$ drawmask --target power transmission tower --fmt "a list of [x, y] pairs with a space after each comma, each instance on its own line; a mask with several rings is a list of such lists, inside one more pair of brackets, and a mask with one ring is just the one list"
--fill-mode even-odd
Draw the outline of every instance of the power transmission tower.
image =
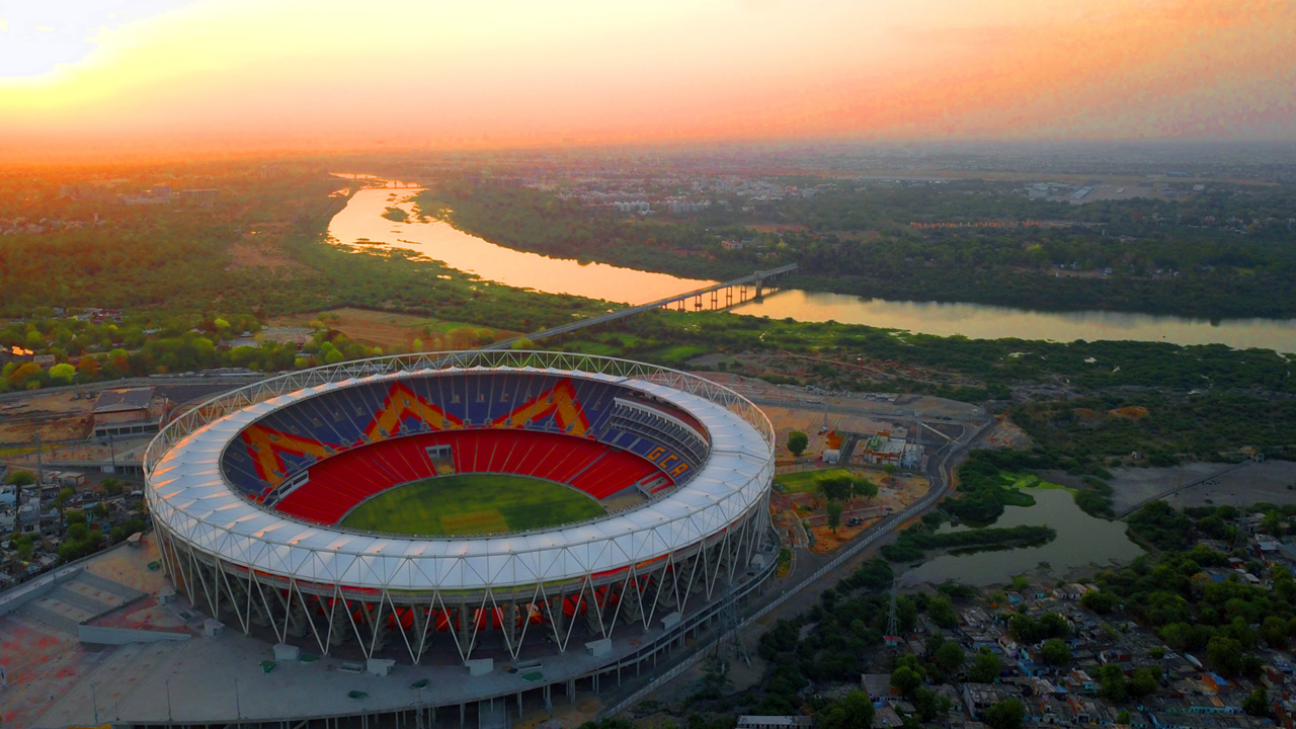
[[731, 600], [722, 610], [722, 628], [724, 638], [717, 647], [717, 658], [722, 660], [731, 653], [735, 659], [741, 660], [750, 668], [751, 658], [744, 642], [740, 619], [736, 602]]
[[898, 604], [898, 583], [894, 578], [889, 593], [889, 606], [888, 619], [884, 639], [887, 646], [891, 647], [899, 645], [900, 641], [899, 633]]

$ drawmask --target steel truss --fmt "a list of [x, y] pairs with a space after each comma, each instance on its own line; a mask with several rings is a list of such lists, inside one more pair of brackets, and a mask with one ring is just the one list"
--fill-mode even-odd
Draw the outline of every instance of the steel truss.
[[195, 606], [249, 634], [259, 630], [284, 643], [305, 640], [325, 656], [343, 646], [356, 646], [366, 658], [392, 654], [388, 646], [403, 647], [415, 665], [434, 652], [454, 650], [464, 662], [480, 651], [504, 651], [517, 660], [528, 638], [552, 642], [561, 653], [586, 641], [617, 638], [617, 627], [650, 630], [653, 622], [674, 613], [684, 615], [705, 606], [728, 591], [748, 564], [770, 527], [766, 500], [724, 531], [652, 562], [559, 584], [493, 588], [473, 592], [432, 590], [413, 593], [390, 589], [366, 590], [314, 583], [254, 571], [207, 553], [160, 527], [157, 532], [164, 567], [175, 584]]

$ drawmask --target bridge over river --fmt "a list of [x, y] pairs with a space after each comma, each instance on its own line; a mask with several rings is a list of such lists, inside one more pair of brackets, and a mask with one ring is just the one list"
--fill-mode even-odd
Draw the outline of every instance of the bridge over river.
[[798, 264], [793, 263], [767, 270], [758, 270], [747, 276], [631, 307], [536, 332], [525, 336], [500, 341], [481, 349], [506, 349], [525, 338], [534, 342], [635, 315], [652, 309], [673, 307], [679, 311], [721, 310], [762, 297], [767, 282], [798, 269]]

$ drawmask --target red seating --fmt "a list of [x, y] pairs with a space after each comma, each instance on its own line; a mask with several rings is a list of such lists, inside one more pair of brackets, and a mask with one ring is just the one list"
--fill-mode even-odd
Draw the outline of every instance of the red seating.
[[636, 483], [657, 471], [653, 464], [624, 451], [611, 451], [570, 482], [572, 486], [586, 492], [598, 499], [603, 499]]
[[349, 510], [366, 499], [393, 486], [431, 477], [437, 474], [426, 452], [428, 446], [450, 444], [457, 473], [506, 473], [540, 478], [566, 484], [601, 500], [660, 472], [655, 465], [633, 454], [590, 439], [556, 433], [518, 429], [474, 429], [398, 437], [356, 447], [310, 466], [308, 482], [277, 501], [274, 508], [287, 514], [325, 525], [335, 525]]

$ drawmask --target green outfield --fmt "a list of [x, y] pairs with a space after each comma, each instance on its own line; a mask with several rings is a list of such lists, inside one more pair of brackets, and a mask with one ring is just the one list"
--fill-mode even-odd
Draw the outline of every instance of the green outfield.
[[551, 527], [595, 517], [606, 513], [605, 509], [594, 499], [566, 486], [543, 480], [507, 474], [456, 474], [414, 482], [388, 490], [358, 506], [340, 522], [340, 526], [370, 531], [425, 536], [514, 532]]

